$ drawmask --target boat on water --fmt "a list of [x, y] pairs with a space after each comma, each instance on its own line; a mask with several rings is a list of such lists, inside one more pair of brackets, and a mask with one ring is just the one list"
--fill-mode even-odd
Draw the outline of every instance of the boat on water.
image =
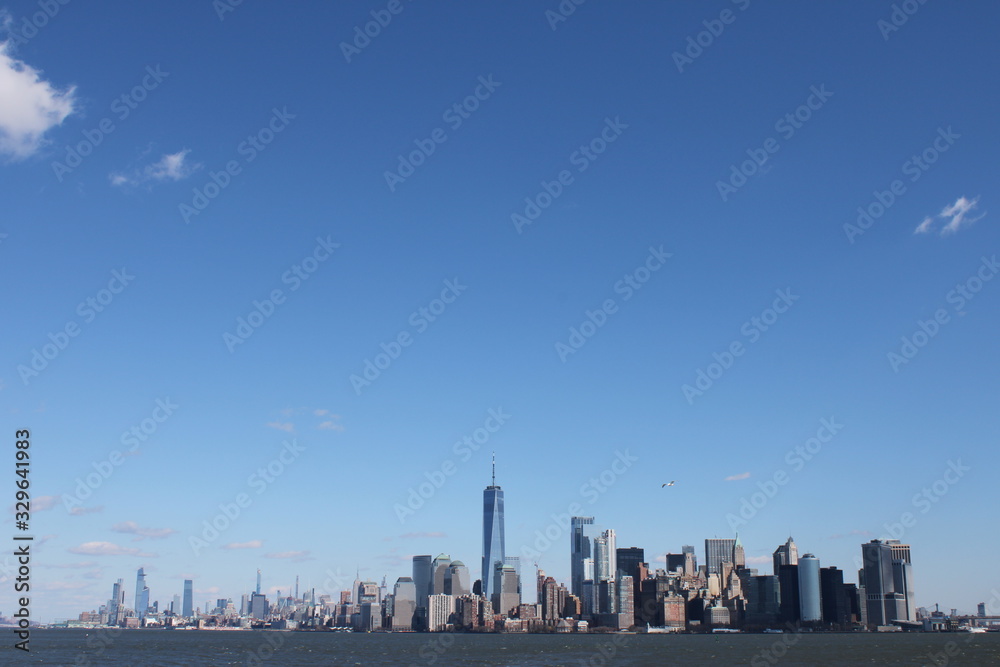
[[768, 628], [761, 631], [765, 634], [783, 634], [785, 630], [779, 629]]
[[970, 626], [964, 626], [959, 628], [960, 631], [977, 634], [982, 633], [986, 633], [987, 629], [982, 627]]

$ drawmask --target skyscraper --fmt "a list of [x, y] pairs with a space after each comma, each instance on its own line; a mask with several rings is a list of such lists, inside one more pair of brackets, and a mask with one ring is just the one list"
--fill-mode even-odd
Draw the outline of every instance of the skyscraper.
[[432, 564], [432, 557], [429, 555], [415, 555], [413, 559], [412, 581], [414, 582], [416, 606], [423, 609], [426, 614], [427, 608], [427, 599], [431, 589], [433, 573]]
[[[595, 522], [593, 517], [578, 517], [571, 517], [571, 594], [582, 598], [583, 581], [593, 577], [592, 566], [592, 536], [588, 534], [586, 526], [591, 526]], [[587, 562], [590, 561], [590, 570], [588, 573]]]
[[494, 454], [492, 479], [491, 484], [484, 491], [483, 536], [482, 579], [483, 594], [488, 599], [492, 599], [495, 592], [494, 585], [494, 572], [497, 563], [503, 565], [505, 557], [504, 514], [504, 495], [502, 489], [495, 484], [495, 456]]
[[796, 565], [798, 562], [798, 550], [792, 538], [793, 537], [789, 537], [786, 543], [777, 547], [773, 554], [773, 560], [774, 574], [778, 576], [782, 565]]
[[606, 580], [614, 580], [617, 569], [617, 558], [616, 537], [614, 529], [607, 529], [598, 537], [594, 538], [594, 579], [596, 584]]
[[863, 566], [862, 573], [866, 601], [867, 621], [870, 626], [888, 625], [895, 620], [915, 620], [916, 614], [913, 602], [912, 571], [909, 559], [910, 552], [909, 545], [904, 545], [895, 540], [884, 542], [872, 539], [869, 543], [862, 544], [862, 556]]
[[450, 578], [451, 574], [450, 567], [452, 562], [450, 556], [442, 553], [437, 556], [433, 561], [431, 566], [432, 574], [430, 594], [451, 594], [451, 582]]
[[141, 619], [145, 617], [149, 606], [149, 591], [145, 579], [144, 568], [140, 567], [137, 573], [137, 579], [135, 597], [135, 606], [136, 616]]
[[189, 579], [185, 579], [184, 582], [183, 597], [182, 616], [189, 618], [193, 617], [193, 580]]
[[713, 574], [717, 574], [721, 576], [723, 573], [722, 563], [728, 563], [733, 564], [735, 552], [736, 540], [732, 539], [709, 538], [705, 540], [706, 564], [706, 576]]
[[125, 593], [122, 579], [118, 579], [113, 586], [112, 595], [108, 603], [109, 625], [116, 625], [122, 620], [122, 613], [124, 605]]
[[470, 576], [468, 569], [463, 562], [455, 560], [451, 562], [449, 569], [450, 579], [450, 589], [446, 592], [456, 598], [471, 594]]
[[259, 595], [261, 592], [261, 571], [258, 567], [257, 572], [256, 583], [256, 587], [255, 592]]
[[416, 608], [416, 591], [414, 583], [411, 577], [400, 577], [394, 586], [393, 595], [392, 629], [398, 631], [407, 631], [413, 629], [413, 619]]
[[822, 620], [820, 569], [820, 561], [812, 554], [805, 554], [798, 562], [798, 580], [800, 615], [802, 622], [816, 622]]

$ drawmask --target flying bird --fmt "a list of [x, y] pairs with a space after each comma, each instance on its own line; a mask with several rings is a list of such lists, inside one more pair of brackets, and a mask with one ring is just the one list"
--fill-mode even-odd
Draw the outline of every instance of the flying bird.
[[661, 487], [662, 488], [670, 486], [673, 486], [675, 483], [675, 481], [670, 481], [670, 482], [662, 484]]

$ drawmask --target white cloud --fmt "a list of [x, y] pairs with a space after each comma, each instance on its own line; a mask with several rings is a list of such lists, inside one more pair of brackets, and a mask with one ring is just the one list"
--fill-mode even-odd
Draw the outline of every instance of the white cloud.
[[117, 523], [112, 526], [112, 531], [116, 532], [136, 535], [133, 541], [139, 541], [146, 538], [153, 539], [160, 539], [165, 538], [178, 531], [173, 529], [165, 528], [161, 529], [143, 528], [139, 527], [135, 522], [129, 521]]
[[156, 557], [157, 554], [146, 553], [134, 548], [126, 548], [109, 542], [99, 541], [94, 541], [81, 544], [80, 546], [68, 549], [70, 553], [95, 556], [118, 555], [130, 555], [146, 557]]
[[344, 431], [344, 427], [340, 424], [333, 421], [324, 421], [319, 424], [317, 428], [322, 430]]
[[253, 540], [248, 542], [238, 543], [231, 543], [223, 546], [222, 548], [228, 550], [243, 549], [260, 548], [262, 545], [262, 540]]
[[933, 222], [933, 217], [925, 217], [924, 219], [917, 227], [914, 231], [914, 233], [919, 234], [924, 233], [928, 233]]
[[746, 479], [752, 475], [749, 471], [742, 473], [726, 477], [724, 481], [736, 481]]
[[164, 154], [159, 161], [148, 165], [141, 169], [135, 170], [130, 174], [115, 172], [109, 174], [110, 183], [115, 186], [137, 186], [147, 182], [178, 181], [185, 178], [201, 167], [200, 163], [195, 165], [186, 159], [191, 149], [185, 149], [173, 154]]
[[43, 144], [45, 133], [62, 122], [75, 111], [75, 86], [60, 90], [41, 78], [40, 72], [10, 55], [10, 42], [2, 42], [0, 46], [0, 156], [5, 155], [15, 160], [27, 158], [39, 150]]
[[266, 426], [291, 433], [295, 432], [294, 431], [294, 424], [290, 422], [268, 422]]
[[941, 231], [942, 235], [953, 233], [959, 230], [962, 226], [966, 226], [970, 225], [984, 216], [981, 215], [972, 219], [966, 218], [966, 214], [975, 209], [979, 200], [979, 196], [970, 201], [963, 196], [956, 200], [954, 204], [943, 209], [939, 216], [943, 218], [952, 218]]
[[[986, 212], [976, 217], [969, 217], [970, 212], [974, 211], [977, 207], [979, 200], [978, 196], [970, 200], [963, 196], [957, 199], [954, 203], [943, 208], [937, 217], [949, 221], [940, 229], [940, 235], [944, 236], [955, 233], [962, 228], [970, 226], [984, 216]], [[934, 217], [927, 217], [915, 228], [914, 234], [931, 233], [934, 221]]]

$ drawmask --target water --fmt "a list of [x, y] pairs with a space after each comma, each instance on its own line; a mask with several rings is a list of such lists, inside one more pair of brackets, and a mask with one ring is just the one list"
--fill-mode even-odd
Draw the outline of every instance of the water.
[[0, 649], [0, 665], [130, 666], [221, 666], [225, 665], [276, 666], [361, 665], [394, 666], [575, 666], [714, 665], [791, 666], [880, 665], [1000, 665], [1000, 633], [978, 634], [932, 634], [638, 635], [506, 635], [384, 634], [130, 630], [111, 634], [106, 630], [34, 630], [31, 637], [31, 654], [12, 649], [11, 635]]

